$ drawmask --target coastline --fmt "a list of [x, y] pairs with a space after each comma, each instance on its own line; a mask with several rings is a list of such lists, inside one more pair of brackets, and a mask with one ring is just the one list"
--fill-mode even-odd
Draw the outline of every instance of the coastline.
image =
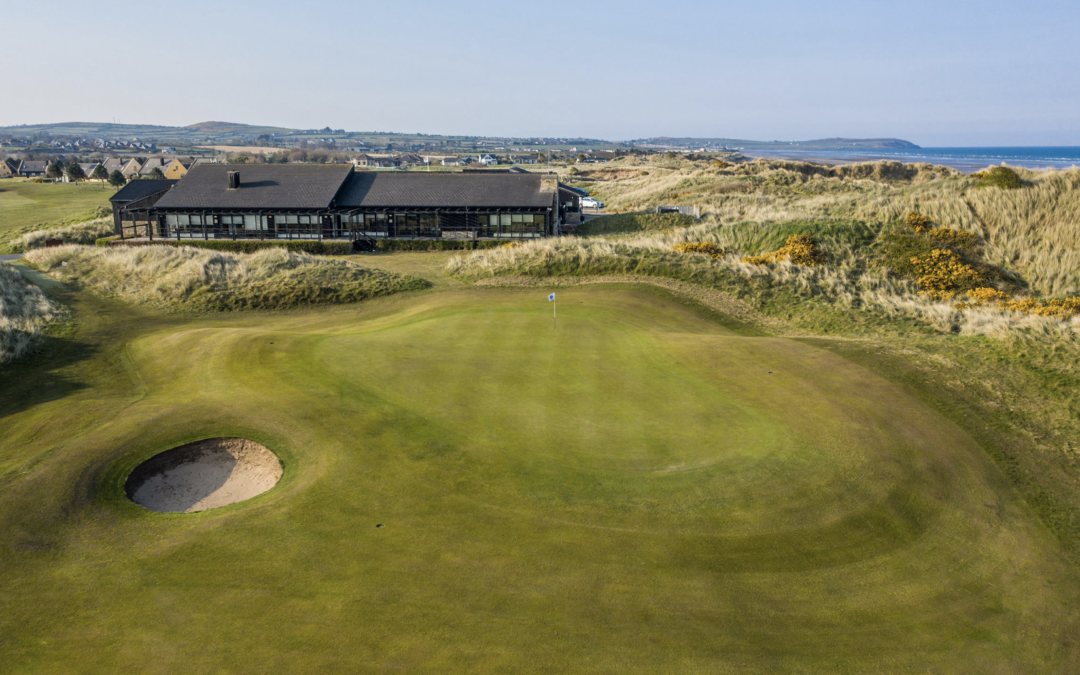
[[927, 163], [946, 166], [965, 173], [972, 173], [1001, 163], [1034, 170], [1063, 169], [1080, 166], [1080, 148], [974, 148], [922, 148], [910, 151], [882, 151], [862, 150], [858, 151], [798, 150], [743, 150], [739, 153], [752, 158], [777, 159], [811, 162], [830, 165], [843, 165], [863, 162], [896, 161], [903, 163]]

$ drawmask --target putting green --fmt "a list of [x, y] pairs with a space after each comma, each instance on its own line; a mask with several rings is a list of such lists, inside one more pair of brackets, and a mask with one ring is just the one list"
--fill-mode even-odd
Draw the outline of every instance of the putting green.
[[[316, 311], [187, 319], [146, 319], [121, 350], [103, 347], [62, 373], [86, 385], [11, 413], [0, 446], [0, 584], [0, 652], [11, 672], [358, 672], [396, 670], [531, 672], [1069, 672], [1077, 664], [1077, 575], [977, 446], [965, 433], [895, 385], [841, 358], [797, 341], [739, 336], [655, 291], [593, 287], [559, 291], [559, 327], [554, 331], [545, 292], [463, 289]], [[153, 514], [123, 499], [125, 474], [148, 456], [193, 439], [215, 436], [251, 437], [285, 460], [285, 475], [277, 487], [246, 502], [196, 514]]]

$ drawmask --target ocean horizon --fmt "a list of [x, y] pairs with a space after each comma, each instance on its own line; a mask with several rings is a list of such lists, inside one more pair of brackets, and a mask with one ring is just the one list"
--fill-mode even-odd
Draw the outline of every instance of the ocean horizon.
[[1004, 147], [932, 147], [904, 150], [814, 150], [760, 149], [741, 151], [746, 157], [781, 158], [837, 164], [884, 160], [892, 160], [907, 163], [928, 163], [947, 166], [968, 173], [990, 166], [1004, 164], [1038, 170], [1055, 169], [1064, 169], [1080, 165], [1080, 146], [1048, 146]]

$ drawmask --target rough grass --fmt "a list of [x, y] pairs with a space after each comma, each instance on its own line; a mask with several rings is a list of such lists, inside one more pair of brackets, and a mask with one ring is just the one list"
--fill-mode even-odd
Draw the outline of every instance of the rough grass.
[[577, 227], [575, 233], [580, 236], [634, 233], [646, 231], [664, 231], [679, 227], [685, 227], [697, 224], [699, 220], [691, 216], [675, 213], [628, 213], [622, 214], [607, 215], [590, 219]]
[[428, 287], [428, 281], [364, 267], [349, 261], [325, 258], [273, 248], [250, 254], [241, 254], [171, 246], [118, 247], [103, 248], [76, 246], [33, 250], [24, 257], [55, 277], [113, 296], [160, 308], [202, 310], [277, 309], [309, 304], [353, 302], [402, 291], [417, 290]]
[[53, 302], [36, 286], [30, 283], [11, 265], [0, 261], [0, 364], [18, 359], [33, 350], [40, 342], [48, 325], [64, 316], [64, 310]]
[[67, 244], [92, 244], [98, 238], [112, 235], [114, 231], [114, 224], [111, 217], [95, 219], [70, 225], [28, 232], [15, 237], [0, 245], [0, 249], [10, 253], [22, 253], [35, 248], [43, 248], [47, 239], [60, 239]]
[[[663, 160], [663, 166], [629, 178], [606, 178], [598, 171], [588, 187], [613, 210], [641, 211], [674, 201], [698, 205], [717, 224], [761, 223], [844, 220], [862, 222], [875, 231], [915, 210], [929, 217], [940, 227], [975, 233], [982, 238], [986, 262], [1022, 277], [1034, 292], [1058, 297], [1080, 292], [1080, 169], [1039, 172], [1015, 169], [1025, 184], [1019, 189], [978, 188], [980, 179], [962, 176], [944, 167], [879, 163], [830, 168], [802, 162], [757, 161], [722, 169], [684, 160]], [[643, 165], [644, 159], [624, 159], [609, 164], [612, 177], [628, 166]]]

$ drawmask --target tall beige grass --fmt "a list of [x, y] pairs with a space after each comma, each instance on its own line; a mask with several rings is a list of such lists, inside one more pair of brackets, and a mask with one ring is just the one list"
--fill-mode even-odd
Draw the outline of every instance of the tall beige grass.
[[162, 308], [224, 309], [277, 308], [316, 303], [350, 302], [399, 291], [420, 289], [428, 285], [422, 280], [359, 266], [352, 262], [290, 252], [281, 248], [270, 248], [251, 254], [230, 253], [175, 246], [108, 247], [63, 246], [30, 251], [25, 258], [59, 279], [92, 288], [104, 294]]
[[39, 342], [47, 325], [64, 316], [64, 310], [53, 302], [36, 286], [26, 281], [20, 273], [9, 264], [0, 261], [0, 364], [15, 360], [32, 350]]
[[91, 244], [98, 238], [110, 236], [114, 233], [114, 224], [111, 218], [101, 218], [66, 226], [39, 230], [23, 234], [7, 241], [4, 248], [13, 252], [18, 253], [27, 251], [45, 246], [45, 241], [49, 239], [60, 239], [67, 244]]
[[[799, 203], [797, 208], [770, 209], [767, 205], [758, 205], [752, 216], [760, 219], [755, 226], [732, 227], [716, 215], [695, 226], [648, 234], [536, 240], [517, 248], [487, 250], [453, 258], [448, 265], [449, 274], [472, 279], [507, 275], [588, 274], [590, 269], [609, 269], [613, 260], [632, 261], [647, 252], [658, 267], [686, 266], [671, 249], [676, 244], [686, 242], [712, 242], [731, 253], [714, 261], [706, 256], [692, 256], [698, 269], [719, 268], [732, 275], [746, 279], [765, 277], [790, 287], [803, 296], [816, 297], [845, 308], [877, 310], [891, 316], [909, 316], [923, 320], [944, 331], [975, 335], [1005, 336], [1020, 331], [1051, 334], [1072, 340], [1080, 333], [1080, 317], [1060, 320], [984, 308], [957, 309], [954, 303], [937, 301], [920, 294], [917, 285], [891, 276], [866, 264], [867, 253], [839, 239], [819, 242], [828, 255], [827, 264], [810, 267], [783, 262], [773, 265], [754, 265], [741, 262], [742, 253], [755, 249], [769, 229], [790, 220], [827, 220], [840, 210], [821, 206], [824, 197]], [[882, 201], [867, 207], [894, 218], [913, 208], [909, 196], [892, 202]], [[935, 207], [922, 210], [947, 223], [948, 205], [955, 206], [950, 197], [924, 203]], [[861, 207], [857, 204], [843, 215], [850, 217]], [[981, 226], [967, 220], [970, 229], [981, 230]], [[746, 212], [741, 212], [738, 223], [746, 223]], [[633, 269], [633, 261], [620, 266]]]

